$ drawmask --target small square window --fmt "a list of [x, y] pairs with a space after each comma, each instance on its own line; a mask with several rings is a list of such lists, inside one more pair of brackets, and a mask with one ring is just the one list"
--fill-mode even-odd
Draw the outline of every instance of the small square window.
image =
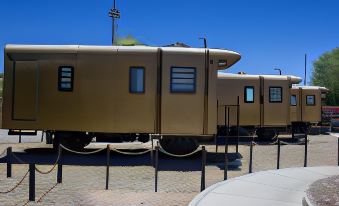
[[145, 69], [142, 67], [131, 67], [130, 70], [130, 93], [144, 93], [145, 91]]
[[306, 105], [309, 106], [314, 106], [315, 104], [315, 95], [307, 95], [306, 98]]
[[74, 72], [74, 68], [71, 66], [60, 66], [58, 70], [58, 90], [61, 91], [73, 91], [73, 82], [74, 76], [73, 78]]
[[171, 77], [170, 84], [171, 92], [174, 93], [195, 93], [196, 87], [196, 68], [184, 67], [172, 67], [171, 70]]
[[269, 102], [272, 103], [281, 103], [282, 101], [282, 87], [269, 87]]
[[290, 105], [292, 106], [296, 106], [297, 104], [297, 99], [296, 95], [291, 95], [291, 100]]
[[246, 86], [245, 89], [245, 100], [244, 98], [245, 103], [254, 103], [254, 87], [252, 86]]

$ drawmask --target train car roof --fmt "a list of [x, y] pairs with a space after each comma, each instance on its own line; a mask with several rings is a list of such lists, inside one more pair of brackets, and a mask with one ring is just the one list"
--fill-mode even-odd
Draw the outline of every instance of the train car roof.
[[301, 78], [296, 76], [290, 75], [260, 75], [242, 74], [237, 74], [221, 72], [218, 72], [218, 78], [221, 79], [259, 79], [260, 77], [264, 77], [265, 79], [274, 80], [288, 80], [288, 78], [290, 78], [293, 84], [297, 84], [301, 82], [302, 80]]
[[306, 90], [321, 90], [323, 92], [328, 92], [329, 90], [328, 88], [320, 86], [308, 86], [296, 85], [291, 87], [293, 88], [291, 89], [298, 89], [300, 88]]
[[[160, 49], [163, 51], [170, 52], [178, 54], [184, 53], [201, 54], [205, 54], [206, 50], [205, 48], [195, 48], [173, 47], [162, 47], [142, 46], [144, 45], [136, 46], [103, 46], [81, 45], [25, 45], [7, 44], [5, 47], [5, 51], [11, 59], [16, 60], [26, 54], [66, 54], [89, 53], [116, 53], [120, 52], [129, 53], [156, 53]], [[215, 56], [221, 56], [219, 57], [227, 56], [227, 65], [223, 68], [228, 68], [240, 60], [241, 56], [239, 53], [232, 51], [224, 49], [212, 49], [208, 48], [210, 55]]]

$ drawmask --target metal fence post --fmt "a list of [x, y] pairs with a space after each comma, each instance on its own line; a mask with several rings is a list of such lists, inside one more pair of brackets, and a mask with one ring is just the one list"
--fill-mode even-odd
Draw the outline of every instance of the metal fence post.
[[238, 153], [239, 143], [239, 136], [240, 130], [239, 132], [240, 117], [240, 104], [239, 95], [237, 98], [237, 136], [236, 151], [237, 155], [239, 152]]
[[153, 136], [152, 134], [148, 134], [150, 135], [151, 145], [151, 150], [150, 154], [151, 160], [151, 165], [154, 166], [153, 150], [154, 147]]
[[21, 130], [19, 130], [19, 143], [23, 142], [22, 141], [21, 134]]
[[308, 147], [307, 149], [308, 145], [306, 144], [308, 144], [307, 140], [308, 141], [307, 133], [305, 133], [305, 147], [304, 162], [304, 167], [307, 167], [307, 155], [308, 153], [307, 151]]
[[280, 139], [278, 139], [278, 145], [277, 160], [277, 169], [280, 169], [280, 151], [281, 147], [280, 149], [281, 144], [280, 143]]
[[107, 154], [106, 152], [107, 156], [106, 169], [106, 190], [108, 190], [109, 180], [109, 174], [110, 158], [110, 146], [111, 145], [107, 144]]
[[13, 177], [12, 176], [12, 147], [8, 147], [7, 150], [7, 178]]
[[158, 155], [159, 151], [159, 146], [156, 146], [155, 149], [155, 192], [157, 192], [158, 182], [158, 163], [159, 153]]
[[224, 180], [227, 180], [228, 176], [228, 137], [225, 137], [225, 147], [224, 162]]
[[62, 183], [62, 160], [61, 162], [62, 158], [62, 149], [60, 145], [59, 146], [59, 155], [60, 155], [58, 164], [57, 173], [57, 183]]
[[34, 163], [30, 163], [29, 166], [29, 201], [35, 201], [35, 165]]
[[253, 153], [252, 155], [253, 151], [253, 141], [251, 141], [250, 146], [250, 156], [249, 169], [249, 173], [252, 173], [252, 165]]
[[201, 176], [201, 191], [205, 190], [205, 175], [206, 177], [205, 173], [206, 159], [206, 153], [205, 146], [202, 146], [202, 161]]

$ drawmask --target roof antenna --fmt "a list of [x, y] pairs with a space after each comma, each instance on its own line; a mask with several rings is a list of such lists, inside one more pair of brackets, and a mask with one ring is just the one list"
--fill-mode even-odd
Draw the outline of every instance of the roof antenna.
[[114, 45], [115, 39], [115, 19], [119, 19], [120, 17], [120, 12], [117, 8], [116, 10], [116, 0], [114, 0], [113, 5], [113, 7], [114, 8], [110, 9], [109, 13], [109, 17], [113, 18], [112, 19], [112, 45]]
[[204, 48], [207, 48], [207, 39], [204, 37], [200, 37], [199, 40], [203, 40], [204, 42]]
[[281, 69], [277, 68], [275, 68], [273, 69], [279, 71], [279, 75], [282, 75], [282, 73]]
[[305, 56], [304, 69], [304, 86], [306, 86], [306, 79], [307, 65], [307, 55], [305, 52]]

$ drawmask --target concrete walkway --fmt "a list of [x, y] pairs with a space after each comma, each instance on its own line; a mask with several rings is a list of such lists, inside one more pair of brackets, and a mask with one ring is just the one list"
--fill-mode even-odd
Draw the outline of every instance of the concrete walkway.
[[212, 206], [224, 205], [231, 206], [256, 205], [260, 206], [269, 205], [281, 206], [294, 205], [302, 205], [302, 200], [306, 195], [306, 191], [309, 185], [313, 183], [314, 181], [335, 175], [339, 175], [339, 167], [333, 166], [327, 166], [323, 167], [292, 168], [264, 171], [250, 174], [238, 177], [221, 182], [211, 186], [195, 197], [188, 206]]

